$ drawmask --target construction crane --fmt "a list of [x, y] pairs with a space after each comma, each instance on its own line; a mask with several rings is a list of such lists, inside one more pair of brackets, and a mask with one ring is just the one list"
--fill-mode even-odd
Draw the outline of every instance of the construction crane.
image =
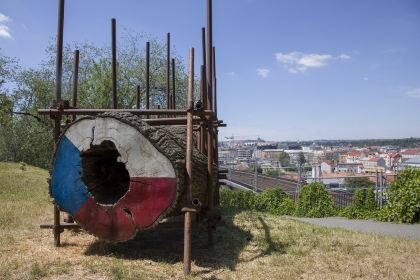
[[232, 135], [231, 137], [224, 137], [227, 139], [231, 139], [231, 143], [230, 145], [232, 148], [235, 142], [234, 141], [234, 140], [239, 138], [244, 139], [246, 137], [257, 137], [257, 141], [259, 139], [259, 135], [250, 135], [240, 136], [236, 136]]

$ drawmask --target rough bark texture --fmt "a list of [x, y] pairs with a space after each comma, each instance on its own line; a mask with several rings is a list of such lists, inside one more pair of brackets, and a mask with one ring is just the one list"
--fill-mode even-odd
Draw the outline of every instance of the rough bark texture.
[[[128, 113], [108, 112], [97, 116], [82, 118], [71, 124], [64, 131], [59, 141], [57, 150], [54, 155], [51, 176], [51, 194], [64, 211], [70, 213], [81, 226], [99, 237], [113, 241], [122, 241], [133, 237], [136, 231], [151, 228], [167, 217], [179, 215], [185, 198], [186, 154], [186, 130], [180, 127], [168, 126], [150, 126], [137, 117]], [[198, 198], [203, 205], [207, 205], [207, 157], [197, 150], [193, 148], [193, 198]], [[155, 166], [160, 166], [158, 161], [163, 159], [162, 168], [170, 169], [167, 159], [172, 167], [169, 178], [165, 174], [149, 178], [134, 176], [133, 165], [140, 165], [139, 175], [144, 167], [149, 169], [149, 163], [142, 162], [143, 158], [142, 149], [147, 149], [145, 159]], [[213, 183], [217, 182], [217, 168], [214, 168]], [[144, 137], [151, 145], [144, 145]], [[148, 151], [156, 149], [155, 156]], [[71, 141], [78, 143], [71, 147]], [[143, 174], [155, 174], [150, 171]], [[136, 150], [133, 158], [132, 150]], [[121, 148], [129, 146], [127, 150]], [[164, 193], [168, 189], [168, 196]], [[138, 131], [143, 137], [138, 136]]]

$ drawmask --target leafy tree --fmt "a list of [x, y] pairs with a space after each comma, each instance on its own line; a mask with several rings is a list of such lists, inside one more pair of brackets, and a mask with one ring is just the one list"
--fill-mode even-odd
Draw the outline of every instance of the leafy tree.
[[306, 162], [306, 160], [305, 156], [303, 152], [301, 152], [298, 154], [297, 161], [302, 165], [304, 165]]
[[[54, 97], [55, 85], [55, 42], [50, 42], [46, 50], [46, 60], [42, 61], [37, 68], [20, 70], [16, 60], [6, 56], [0, 51], [0, 161], [24, 161], [32, 165], [49, 168], [53, 149], [53, 121], [47, 116], [39, 116], [37, 110], [43, 108], [49, 108]], [[122, 39], [118, 44], [117, 53], [117, 76], [118, 108], [134, 108], [136, 99], [135, 92], [135, 87], [140, 84], [141, 92], [141, 105], [145, 108], [145, 47], [146, 41], [150, 41], [150, 108], [154, 108], [158, 105], [166, 109], [166, 46], [148, 35], [136, 33], [126, 30]], [[71, 100], [71, 92], [73, 72], [73, 50], [80, 50], [78, 84], [78, 108], [111, 108], [112, 89], [111, 82], [111, 46], [98, 47], [88, 42], [65, 45], [63, 53], [62, 99]], [[175, 61], [176, 104], [177, 108], [185, 108], [188, 85], [188, 79], [182, 59], [172, 51], [172, 56]], [[11, 86], [5, 86], [9, 81]]]
[[362, 177], [358, 178], [345, 178], [345, 187], [350, 189], [353, 188], [371, 188], [375, 186], [375, 183], [372, 181], [367, 177]]
[[289, 154], [285, 152], [281, 152], [279, 156], [279, 161], [282, 167], [285, 167], [289, 166], [290, 162], [290, 158]]

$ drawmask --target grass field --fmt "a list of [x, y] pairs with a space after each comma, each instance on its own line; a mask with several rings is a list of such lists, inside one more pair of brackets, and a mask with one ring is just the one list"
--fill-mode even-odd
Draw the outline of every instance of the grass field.
[[[192, 274], [185, 279], [420, 279], [420, 240], [415, 240], [355, 232], [343, 229], [322, 227], [263, 213], [222, 208], [223, 217], [228, 226], [218, 228], [215, 234], [215, 244], [211, 248], [207, 243], [206, 229], [193, 230], [192, 253]], [[184, 279], [182, 258], [183, 254], [183, 229], [156, 229], [138, 234], [136, 238], [124, 243], [108, 243], [100, 240], [83, 231], [66, 231], [61, 235], [62, 247], [54, 248], [52, 231], [39, 229], [40, 222], [51, 222], [53, 218], [51, 199], [48, 194], [47, 178], [49, 172], [28, 165], [25, 170], [20, 170], [20, 164], [0, 163], [0, 279]]]

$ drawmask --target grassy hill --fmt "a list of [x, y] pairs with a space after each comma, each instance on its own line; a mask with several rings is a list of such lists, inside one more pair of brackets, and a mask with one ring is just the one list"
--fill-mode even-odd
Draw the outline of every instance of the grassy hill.
[[[211, 248], [206, 241], [206, 229], [193, 230], [192, 257], [192, 274], [185, 279], [420, 279], [420, 240], [414, 240], [356, 232], [337, 228], [326, 228], [263, 213], [222, 208], [223, 217], [228, 226], [219, 228], [215, 233], [215, 245]], [[183, 279], [183, 229], [157, 229], [138, 234], [135, 239], [122, 243], [109, 243], [99, 240], [83, 231], [67, 231], [62, 234], [62, 248], [53, 247], [53, 236], [51, 230], [40, 230], [39, 223], [53, 220], [52, 206], [46, 181], [48, 171], [29, 166], [22, 170], [20, 164], [0, 163], [0, 279]]]

